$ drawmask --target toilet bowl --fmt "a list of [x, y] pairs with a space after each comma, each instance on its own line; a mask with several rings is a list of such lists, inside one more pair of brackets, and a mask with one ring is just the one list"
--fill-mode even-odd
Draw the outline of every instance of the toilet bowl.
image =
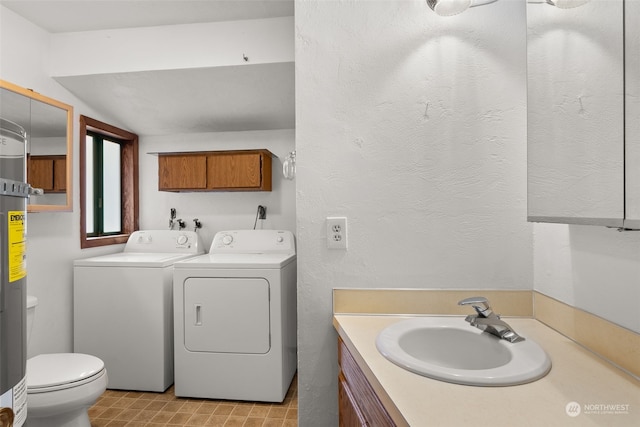
[[[108, 380], [107, 374], [103, 361], [94, 356], [76, 353], [40, 354], [27, 360], [27, 426], [32, 427], [90, 427], [90, 423], [87, 410], [106, 389]], [[28, 296], [27, 301], [27, 335], [30, 336], [37, 301], [36, 297]]]

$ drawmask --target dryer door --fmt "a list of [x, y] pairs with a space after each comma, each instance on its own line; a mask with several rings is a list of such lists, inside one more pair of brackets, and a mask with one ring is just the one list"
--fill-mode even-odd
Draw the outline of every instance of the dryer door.
[[269, 282], [262, 278], [196, 278], [187, 278], [184, 284], [184, 326], [185, 348], [190, 351], [201, 352], [265, 354], [270, 350], [270, 327]]

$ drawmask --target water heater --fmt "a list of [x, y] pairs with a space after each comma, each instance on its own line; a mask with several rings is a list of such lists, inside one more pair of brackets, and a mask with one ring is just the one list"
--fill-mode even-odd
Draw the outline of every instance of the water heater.
[[23, 426], [27, 414], [26, 359], [27, 344], [26, 333], [26, 204], [30, 187], [26, 182], [26, 135], [24, 129], [13, 122], [0, 118], [0, 280], [0, 425]]

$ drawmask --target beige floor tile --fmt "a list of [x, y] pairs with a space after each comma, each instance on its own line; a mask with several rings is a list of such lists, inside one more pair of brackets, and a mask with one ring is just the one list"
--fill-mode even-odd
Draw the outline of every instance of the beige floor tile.
[[294, 380], [283, 403], [250, 402], [176, 397], [173, 386], [163, 393], [107, 390], [88, 411], [92, 427], [195, 427], [199, 426], [208, 427], [297, 427], [298, 406], [297, 395], [297, 379]]
[[286, 408], [278, 407], [272, 407], [269, 412], [267, 416], [267, 418], [277, 418], [284, 419], [286, 415], [287, 410]]
[[228, 417], [227, 415], [212, 415], [209, 419], [205, 425], [208, 427], [223, 427]]
[[210, 417], [210, 415], [204, 414], [193, 414], [188, 420], [185, 424], [187, 426], [205, 426], [207, 422]]
[[231, 415], [227, 419], [224, 425], [224, 427], [242, 427], [246, 419], [246, 417], [239, 416], [235, 416]]

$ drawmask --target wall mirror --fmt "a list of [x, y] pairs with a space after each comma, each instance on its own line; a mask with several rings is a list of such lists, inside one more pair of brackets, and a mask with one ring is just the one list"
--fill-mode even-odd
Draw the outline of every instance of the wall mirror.
[[27, 133], [27, 181], [32, 187], [43, 189], [43, 195], [33, 195], [28, 199], [27, 212], [60, 211], [72, 211], [72, 148], [73, 134], [72, 129], [73, 107], [0, 79], [0, 116], [21, 125]]
[[[640, 198], [630, 197], [629, 189], [638, 180], [630, 170], [640, 169], [640, 163], [631, 164], [631, 153], [640, 149], [639, 130], [630, 126], [633, 111], [638, 111], [637, 77], [640, 72], [637, 59], [640, 54], [637, 41], [640, 21], [637, 2], [618, 0], [595, 0], [576, 2], [580, 6], [566, 9], [543, 2], [527, 0], [528, 139], [528, 221], [599, 225], [632, 229], [636, 220], [633, 212], [640, 212]], [[637, 211], [631, 207], [638, 202]]]

